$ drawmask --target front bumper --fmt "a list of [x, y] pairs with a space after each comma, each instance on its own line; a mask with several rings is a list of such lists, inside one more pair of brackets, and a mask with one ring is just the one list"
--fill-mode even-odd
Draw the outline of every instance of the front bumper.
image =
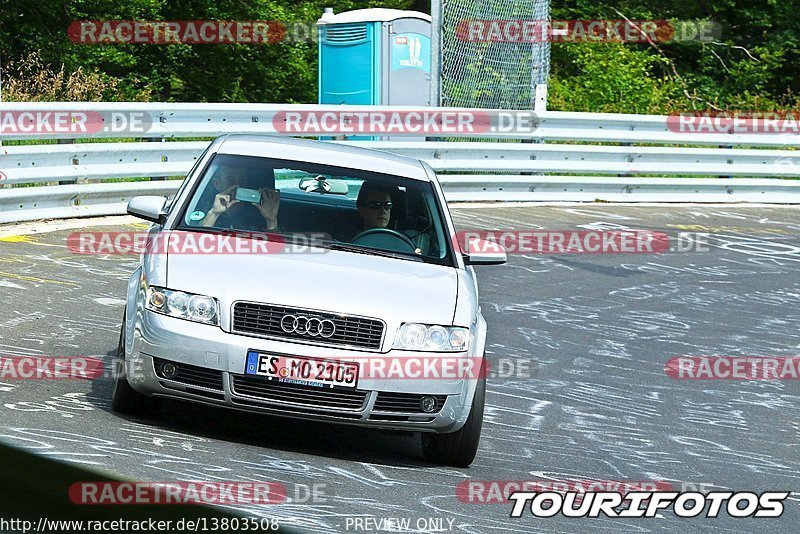
[[[281, 384], [244, 373], [247, 351], [252, 350], [269, 353], [320, 358], [408, 358], [408, 352], [395, 350], [384, 353], [364, 352], [315, 346], [227, 333], [220, 328], [183, 320], [140, 309], [133, 333], [132, 343], [126, 344], [126, 376], [132, 387], [143, 394], [180, 399], [236, 409], [304, 419], [410, 431], [453, 432], [463, 426], [470, 412], [476, 378], [381, 378], [359, 377], [357, 388], [318, 388]], [[433, 396], [437, 399], [435, 412], [426, 413], [419, 408], [418, 399], [423, 396]], [[170, 380], [161, 371], [161, 366], [165, 361], [175, 363], [179, 373]]]

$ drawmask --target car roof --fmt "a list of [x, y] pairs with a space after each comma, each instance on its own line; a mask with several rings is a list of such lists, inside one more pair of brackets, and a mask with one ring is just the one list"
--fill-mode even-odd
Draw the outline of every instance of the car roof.
[[216, 152], [222, 154], [256, 156], [323, 164], [369, 171], [429, 182], [430, 178], [419, 160], [382, 151], [360, 147], [349, 146], [343, 143], [335, 143], [275, 136], [244, 134], [230, 134], [224, 137]]

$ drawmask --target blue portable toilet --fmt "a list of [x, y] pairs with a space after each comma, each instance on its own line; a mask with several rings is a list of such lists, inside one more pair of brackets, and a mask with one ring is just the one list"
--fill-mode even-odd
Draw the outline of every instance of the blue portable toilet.
[[332, 8], [326, 8], [322, 17], [318, 20], [319, 80], [318, 100], [320, 104], [430, 106], [431, 41], [431, 17], [421, 12], [378, 8], [357, 10], [334, 14]]

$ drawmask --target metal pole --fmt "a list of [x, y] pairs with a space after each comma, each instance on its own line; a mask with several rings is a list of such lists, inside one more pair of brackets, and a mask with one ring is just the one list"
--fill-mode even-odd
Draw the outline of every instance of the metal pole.
[[442, 32], [442, 0], [431, 0], [431, 64], [430, 105], [434, 107], [441, 107], [441, 54]]
[[546, 111], [547, 105], [547, 100], [548, 86], [546, 82], [536, 84], [534, 88], [534, 97], [533, 108], [535, 112], [542, 112]]
[[[3, 101], [2, 96], [2, 71], [3, 73], [2, 64], [2, 53], [0, 53], [0, 103], [4, 102]], [[0, 136], [0, 146], [2, 146], [2, 139]]]

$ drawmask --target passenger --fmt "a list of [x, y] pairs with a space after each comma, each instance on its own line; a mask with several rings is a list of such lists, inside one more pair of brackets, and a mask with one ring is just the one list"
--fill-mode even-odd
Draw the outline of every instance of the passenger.
[[240, 203], [251, 204], [257, 211], [265, 224], [264, 230], [273, 230], [278, 228], [278, 214], [280, 199], [280, 192], [270, 187], [260, 188], [261, 198], [260, 202], [255, 203], [239, 201], [235, 198], [236, 188], [241, 187], [247, 187], [255, 181], [247, 176], [243, 169], [231, 168], [223, 168], [219, 177], [215, 176], [212, 180], [213, 205], [203, 219], [201, 224], [205, 227], [215, 227], [219, 218], [234, 206]]
[[266, 222], [256, 204], [248, 202], [243, 202], [239, 201], [230, 206], [225, 212], [220, 215], [216, 222], [216, 226], [223, 228], [254, 232], [264, 232], [268, 230]]

